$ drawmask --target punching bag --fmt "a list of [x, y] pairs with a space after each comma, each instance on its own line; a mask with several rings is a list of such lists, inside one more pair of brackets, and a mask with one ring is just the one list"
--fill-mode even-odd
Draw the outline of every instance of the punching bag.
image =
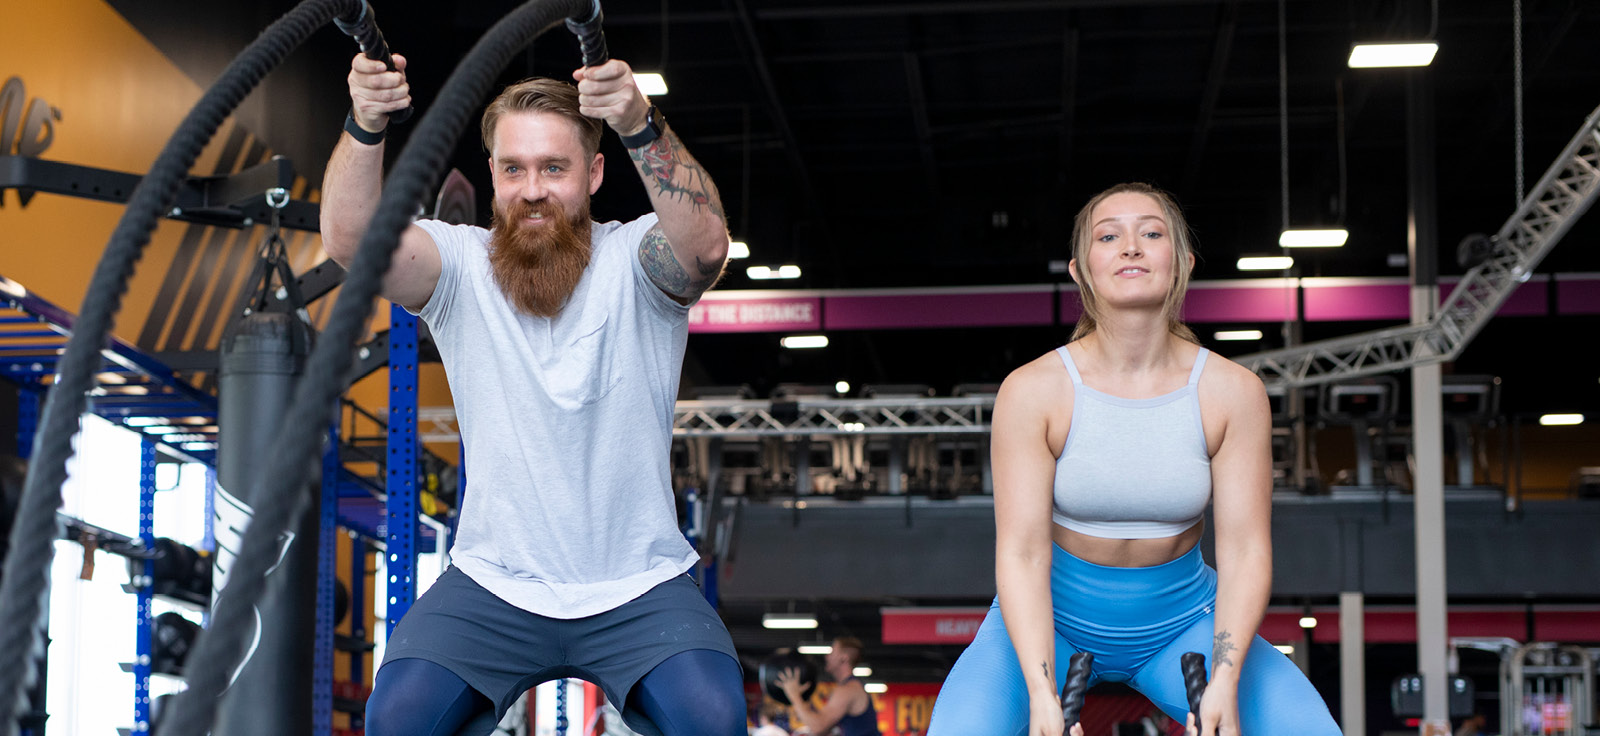
[[[265, 474], [293, 472], [266, 455], [270, 443], [281, 427], [313, 340], [310, 327], [296, 314], [255, 311], [236, 319], [223, 339], [220, 358], [217, 475], [214, 524], [217, 547], [213, 577], [213, 604], [227, 597], [226, 580], [254, 509], [267, 504], [291, 503], [291, 498], [250, 498], [253, 483]], [[279, 559], [267, 574], [267, 591], [251, 620], [255, 630], [243, 658], [223, 693], [213, 733], [217, 736], [306, 734], [312, 731], [312, 671], [316, 605], [318, 504], [313, 501], [280, 539]], [[315, 486], [298, 488], [297, 493], [316, 494], [321, 490]]]

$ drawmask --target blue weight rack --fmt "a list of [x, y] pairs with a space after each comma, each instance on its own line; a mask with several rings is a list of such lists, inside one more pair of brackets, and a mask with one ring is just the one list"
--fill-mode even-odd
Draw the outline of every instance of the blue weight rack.
[[[368, 478], [348, 467], [363, 458], [341, 454], [340, 421], [332, 426], [324, 455], [319, 526], [322, 532], [317, 584], [318, 609], [314, 655], [314, 734], [331, 734], [333, 706], [333, 603], [335, 535], [340, 527], [353, 532], [352, 639], [361, 640], [367, 635], [363, 609], [365, 560], [370, 541], [384, 545], [393, 579], [388, 590], [391, 628], [415, 598], [416, 555], [434, 544], [433, 530], [393, 520], [416, 519], [420, 471], [416, 413], [417, 393], [418, 334], [416, 319], [397, 307], [390, 352], [391, 381], [389, 422], [366, 416], [384, 432], [385, 455], [379, 463], [384, 479]], [[88, 410], [141, 436], [139, 539], [152, 545], [156, 452], [207, 466], [206, 550], [214, 550], [211, 520], [218, 427], [216, 397], [188, 381], [182, 374], [128, 343], [112, 337], [102, 351], [102, 371]], [[43, 397], [52, 383], [59, 357], [71, 333], [76, 316], [0, 274], [0, 377], [17, 384], [19, 398], [17, 450], [20, 457], [31, 456]], [[148, 584], [138, 587], [134, 717], [136, 731], [147, 731], [150, 716], [151, 592]], [[353, 651], [349, 675], [353, 682], [363, 679], [363, 660]], [[361, 411], [352, 406], [341, 417]], [[145, 564], [146, 581], [153, 571]]]

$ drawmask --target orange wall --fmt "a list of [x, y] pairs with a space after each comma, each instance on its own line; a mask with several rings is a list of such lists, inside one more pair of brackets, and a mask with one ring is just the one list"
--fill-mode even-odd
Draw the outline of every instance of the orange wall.
[[[203, 90], [102, 0], [52, 0], [7, 3], [0, 35], [0, 83], [15, 76], [24, 83], [28, 100], [40, 98], [60, 112], [51, 143], [39, 158], [132, 173], [145, 173]], [[158, 227], [130, 284], [115, 327], [116, 336], [150, 351], [216, 349], [225, 320], [264, 234], [264, 227], [237, 230], [166, 221]], [[14, 191], [0, 192], [0, 274], [74, 313], [79, 311], [96, 262], [123, 212], [123, 206], [57, 195], [35, 194], [25, 208]], [[241, 170], [271, 156], [272, 142], [260, 140], [229, 118], [190, 172], [198, 176]], [[327, 258], [315, 233], [284, 232], [294, 268], [299, 272]], [[299, 177], [292, 195], [313, 202], [324, 161], [294, 161]], [[386, 381], [381, 372], [361, 384], [351, 397], [374, 412], [387, 404]], [[451, 403], [441, 371], [425, 370], [420, 396], [424, 407]], [[312, 316], [320, 324], [330, 311], [336, 292], [313, 305]], [[388, 329], [388, 304], [379, 302], [370, 330]], [[220, 160], [230, 135], [239, 155]], [[436, 449], [454, 457], [454, 447]], [[167, 307], [155, 310], [164, 293]], [[16, 153], [13, 140], [3, 153]]]

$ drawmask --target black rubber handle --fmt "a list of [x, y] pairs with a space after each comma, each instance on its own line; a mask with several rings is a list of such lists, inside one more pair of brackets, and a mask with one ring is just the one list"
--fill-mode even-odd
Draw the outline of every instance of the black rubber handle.
[[1061, 696], [1064, 726], [1069, 729], [1078, 721], [1084, 702], [1084, 698], [1088, 685], [1094, 655], [1084, 652], [1079, 652], [1071, 656]]
[[[362, 2], [359, 14], [353, 19], [335, 18], [334, 23], [341, 31], [350, 36], [356, 41], [362, 53], [371, 59], [383, 61], [389, 71], [397, 71], [391, 52], [380, 29], [376, 25], [374, 12], [368, 2]], [[389, 114], [390, 123], [403, 123], [410, 119], [414, 112], [414, 107], [409, 107]]]
[[583, 59], [583, 66], [592, 67], [607, 63], [609, 57], [602, 26], [603, 14], [599, 0], [593, 0], [591, 16], [586, 20], [571, 18], [566, 19], [566, 26], [578, 39]]
[[1196, 727], [1200, 727], [1200, 703], [1207, 685], [1207, 676], [1204, 655], [1194, 652], [1188, 652], [1181, 655], [1180, 663], [1190, 712], [1194, 715]]

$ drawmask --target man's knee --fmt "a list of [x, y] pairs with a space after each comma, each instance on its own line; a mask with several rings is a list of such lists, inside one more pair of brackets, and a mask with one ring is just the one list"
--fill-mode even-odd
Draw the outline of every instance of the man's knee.
[[365, 733], [374, 736], [404, 736], [405, 732], [403, 728], [410, 718], [415, 716], [413, 703], [410, 708], [395, 693], [395, 688], [384, 687], [380, 680], [370, 694], [366, 703], [365, 720]]
[[365, 733], [371, 736], [445, 736], [457, 733], [463, 724], [486, 711], [492, 716], [492, 704], [455, 674], [441, 665], [423, 659], [399, 659], [385, 664], [374, 677], [374, 687], [366, 703]]
[[690, 733], [714, 736], [743, 736], [748, 733], [746, 705], [742, 692], [728, 692], [724, 688], [701, 693], [694, 701], [680, 704], [684, 714], [681, 722], [693, 724]]

